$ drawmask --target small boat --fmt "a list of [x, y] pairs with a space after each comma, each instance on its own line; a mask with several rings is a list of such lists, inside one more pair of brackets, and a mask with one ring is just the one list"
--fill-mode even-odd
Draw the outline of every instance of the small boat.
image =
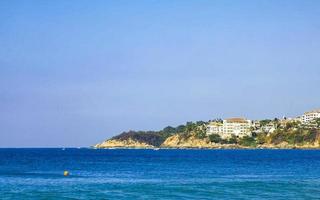
[[156, 150], [160, 150], [160, 148], [154, 148], [153, 150], [158, 151]]

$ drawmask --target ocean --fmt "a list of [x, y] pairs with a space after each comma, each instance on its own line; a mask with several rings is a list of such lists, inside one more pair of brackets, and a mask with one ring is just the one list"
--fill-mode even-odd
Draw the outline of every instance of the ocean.
[[[102, 149], [57, 149], [0, 149], [0, 199], [118, 199], [234, 199], [320, 199], [320, 150], [176, 150], [162, 149], [158, 150]], [[65, 170], [69, 171], [69, 176], [63, 176]]]

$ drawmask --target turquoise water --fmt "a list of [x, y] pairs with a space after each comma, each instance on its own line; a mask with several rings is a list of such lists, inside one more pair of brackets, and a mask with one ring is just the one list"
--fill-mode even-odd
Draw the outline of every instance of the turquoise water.
[[[82, 149], [0, 149], [0, 199], [320, 199], [320, 151], [314, 150], [157, 150], [104, 150]], [[67, 177], [62, 176], [64, 170], [70, 171], [71, 175]]]

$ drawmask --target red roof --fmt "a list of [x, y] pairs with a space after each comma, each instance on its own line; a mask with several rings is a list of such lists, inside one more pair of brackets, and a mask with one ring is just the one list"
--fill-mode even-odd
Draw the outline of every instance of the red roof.
[[228, 121], [226, 122], [235, 123], [248, 123], [248, 121], [244, 118], [229, 118], [224, 120]]

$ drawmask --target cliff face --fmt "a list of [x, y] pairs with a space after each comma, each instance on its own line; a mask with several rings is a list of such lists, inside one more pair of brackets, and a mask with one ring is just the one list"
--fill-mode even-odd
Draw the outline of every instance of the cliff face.
[[106, 142], [109, 141], [115, 143], [131, 145], [131, 144], [138, 143], [144, 146], [144, 145], [149, 146], [160, 146], [163, 142], [165, 140], [165, 136], [158, 132], [149, 131], [145, 132], [141, 131], [127, 131], [129, 132], [124, 132], [106, 141]]
[[271, 144], [273, 143], [258, 145], [257, 148], [261, 148], [274, 149], [319, 149], [320, 147], [319, 143], [315, 142], [316, 143], [309, 143], [301, 145], [295, 144], [289, 144], [286, 142], [282, 142], [278, 144]]
[[[156, 148], [160, 147], [165, 148], [281, 148], [285, 149], [298, 148], [320, 148], [320, 118], [316, 123], [308, 126], [294, 121], [290, 122], [281, 123], [281, 120], [260, 120], [259, 123], [261, 126], [260, 128], [252, 127], [252, 134], [241, 137], [232, 134], [227, 139], [218, 134], [207, 135], [207, 128], [210, 121], [206, 122], [204, 121], [188, 122], [184, 125], [180, 125], [176, 127], [168, 126], [158, 131], [126, 131], [93, 147], [100, 148]], [[261, 128], [266, 126], [272, 122], [272, 126], [276, 127], [274, 131], [268, 132]], [[221, 123], [221, 120], [218, 119], [214, 122]]]
[[212, 146], [212, 145], [208, 138], [202, 139], [197, 138], [193, 135], [189, 137], [186, 138], [178, 134], [172, 136], [167, 138], [162, 144], [161, 147], [172, 148], [211, 148]]
[[237, 148], [248, 148], [239, 145], [233, 144], [222, 144], [210, 142], [209, 138], [203, 138], [201, 139], [197, 137], [194, 134], [188, 137], [184, 137], [184, 136], [180, 134], [177, 134], [167, 138], [161, 146], [161, 147], [166, 148], [204, 148], [217, 149], [224, 148], [228, 149]]
[[146, 143], [137, 141], [130, 138], [129, 139], [123, 140], [113, 139], [107, 140], [101, 143], [95, 145], [94, 148], [154, 148], [154, 146], [147, 144]]
[[[214, 143], [210, 142], [207, 138], [203, 139], [196, 138], [195, 136], [190, 136], [192, 137], [185, 138], [180, 135], [177, 134], [167, 138], [162, 144], [160, 148], [210, 148], [216, 149], [217, 148], [246, 148], [241, 146], [233, 144], [222, 144]], [[157, 148], [157, 146], [155, 146], [142, 142], [137, 141], [130, 138], [128, 139], [123, 140], [113, 139], [107, 140], [101, 143], [95, 145], [94, 148], [140, 148], [144, 149], [153, 148]]]
[[[245, 148], [251, 148], [235, 144], [222, 144], [210, 142], [208, 138], [200, 139], [193, 135], [189, 137], [184, 137], [178, 134], [176, 134], [167, 138], [160, 146], [162, 148], [205, 148], [218, 149], [222, 148], [222, 149]], [[157, 146], [154, 146], [141, 141], [134, 140], [130, 138], [124, 140], [114, 139], [110, 139], [103, 142], [95, 145], [94, 148], [140, 148], [144, 149], [151, 148], [157, 148]], [[283, 142], [278, 144], [266, 144], [258, 145], [254, 148], [284, 149], [294, 149], [292, 148], [301, 149], [316, 149], [320, 148], [319, 143], [312, 143], [301, 145], [294, 145]]]
[[94, 146], [96, 148], [159, 148], [157, 147], [166, 148], [224, 148], [228, 149], [233, 148], [263, 148], [286, 149], [291, 149], [295, 148], [302, 149], [320, 149], [320, 130], [303, 130], [298, 132], [296, 131], [280, 131], [267, 135], [260, 135], [252, 137], [235, 138], [231, 138], [228, 140], [223, 140], [219, 138], [209, 136], [198, 131], [167, 133], [159, 131], [155, 132], [150, 131], [146, 132], [142, 131], [134, 131], [124, 132], [119, 135]]

